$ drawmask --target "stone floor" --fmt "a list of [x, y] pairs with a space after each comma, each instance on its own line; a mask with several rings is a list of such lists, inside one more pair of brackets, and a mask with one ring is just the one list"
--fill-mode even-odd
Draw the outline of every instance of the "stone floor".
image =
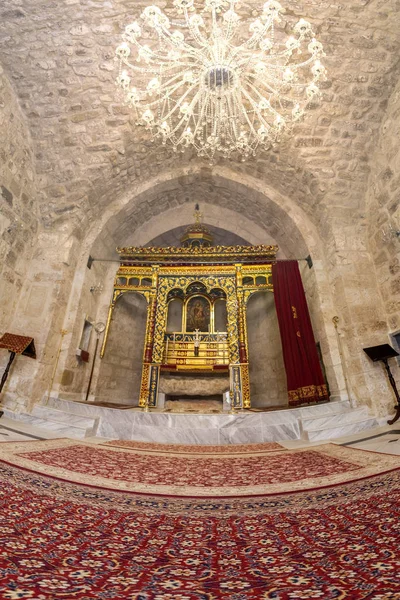
[[[28, 441], [52, 439], [58, 439], [65, 436], [61, 436], [55, 432], [39, 428], [28, 423], [25, 423], [8, 418], [3, 416], [0, 420], [0, 442]], [[101, 443], [108, 440], [106, 439], [108, 438], [95, 437], [91, 438], [86, 438], [86, 441], [90, 441], [94, 443]]]
[[[356, 435], [342, 437], [331, 441], [336, 444], [344, 445], [375, 452], [400, 455], [400, 421], [392, 426], [384, 426], [362, 432]], [[24, 441], [28, 441], [44, 439], [55, 439], [59, 437], [56, 433], [41, 429], [30, 424], [12, 420], [3, 416], [0, 420], [0, 442]], [[301, 440], [297, 440], [291, 441], [287, 440], [280, 443], [288, 449], [314, 446], [326, 443], [328, 440], [312, 442]], [[94, 443], [103, 443], [108, 438], [94, 437], [85, 439]]]

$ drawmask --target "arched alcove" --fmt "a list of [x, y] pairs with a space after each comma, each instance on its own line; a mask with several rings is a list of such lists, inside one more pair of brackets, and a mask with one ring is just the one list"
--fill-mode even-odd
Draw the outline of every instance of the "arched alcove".
[[[313, 306], [309, 308], [316, 317], [316, 323], [326, 364], [334, 371], [340, 367], [336, 346], [335, 332], [331, 320], [334, 309], [328, 310], [332, 303], [327, 270], [324, 266], [324, 247], [313, 224], [305, 213], [290, 198], [286, 198], [264, 183], [238, 174], [225, 167], [206, 171], [206, 175], [195, 166], [190, 174], [182, 170], [171, 171], [165, 179], [155, 179], [138, 188], [135, 196], [125, 193], [117, 197], [99, 216], [80, 243], [80, 255], [71, 256], [75, 270], [73, 282], [69, 290], [69, 298], [62, 307], [65, 312], [63, 327], [69, 332], [65, 340], [68, 350], [61, 355], [59, 367], [60, 380], [65, 369], [77, 370], [75, 352], [80, 332], [76, 325], [82, 314], [90, 314], [97, 321], [105, 321], [117, 265], [107, 261], [117, 259], [116, 246], [135, 245], [143, 246], [160, 236], [168, 236], [171, 230], [191, 224], [193, 220], [194, 199], [207, 198], [207, 202], [201, 202], [205, 222], [215, 228], [226, 232], [226, 239], [232, 239], [232, 234], [250, 244], [273, 244], [277, 242], [280, 248], [279, 258], [300, 258], [312, 253], [315, 267], [304, 277], [305, 288], [309, 287], [308, 279], [315, 285], [316, 293], [310, 296]], [[103, 292], [91, 295], [88, 290], [99, 282], [103, 285]], [[97, 376], [102, 373], [102, 360], [94, 372], [93, 389], [101, 389], [96, 387]], [[96, 260], [88, 270], [88, 255], [106, 261]], [[78, 390], [74, 388], [72, 392], [79, 399]], [[152, 217], [145, 221], [149, 209]], [[110, 327], [114, 330], [115, 319]], [[336, 397], [340, 393], [336, 387]], [[335, 355], [331, 358], [333, 348]]]
[[183, 331], [183, 300], [178, 297], [171, 299], [168, 304], [168, 311], [166, 332], [168, 333], [179, 332]]
[[249, 298], [247, 309], [247, 320], [249, 353], [250, 387], [251, 403], [253, 407], [284, 407], [288, 404], [286, 380], [286, 376], [283, 359], [281, 342], [273, 294], [269, 292], [258, 292]]
[[227, 332], [227, 307], [225, 298], [220, 298], [215, 301], [214, 306], [214, 332]]
[[101, 361], [95, 393], [96, 402], [104, 402], [137, 406], [140, 387], [146, 325], [147, 307], [146, 299], [142, 295], [135, 293], [125, 293], [117, 300], [112, 321], [105, 355]]
[[[322, 84], [324, 104], [313, 108], [304, 122], [297, 124], [288, 140], [242, 164], [228, 159], [210, 167], [190, 150], [178, 158], [170, 147], [153, 142], [148, 131], [135, 127], [133, 112], [115, 98], [112, 52], [104, 52], [99, 63], [99, 47], [116, 47], [120, 27], [142, 13], [142, 3], [117, 2], [118, 7], [109, 28], [103, 28], [108, 2], [94, 12], [91, 3], [60, 3], [46, 15], [46, 27], [34, 32], [34, 22], [40, 25], [41, 2], [32, 21], [19, 10], [6, 10], [2, 15], [7, 33], [0, 41], [1, 59], [14, 92], [0, 103], [5, 112], [0, 167], [9, 171], [4, 185], [13, 197], [6, 193], [3, 244], [5, 262], [0, 293], [4, 328], [34, 335], [41, 352], [28, 377], [21, 377], [14, 398], [25, 398], [33, 378], [37, 384], [32, 397], [40, 398], [51, 375], [62, 326], [68, 331], [60, 361], [60, 374], [73, 363], [80, 314], [99, 308], [98, 319], [110, 298], [91, 298], [82, 290], [96, 284], [85, 271], [89, 255], [115, 259], [115, 246], [129, 240], [141, 246], [171, 228], [186, 224], [188, 205], [205, 199], [214, 209], [214, 226], [221, 226], [228, 213], [232, 218], [226, 228], [247, 240], [260, 243], [276, 240], [287, 258], [312, 256], [317, 274], [304, 279], [324, 354], [330, 354], [330, 370], [341, 371], [332, 316], [340, 315], [348, 372], [359, 401], [380, 396], [380, 378], [370, 387], [370, 367], [359, 350], [364, 344], [379, 344], [389, 331], [399, 328], [399, 273], [397, 238], [381, 243], [381, 229], [391, 222], [398, 229], [396, 166], [398, 162], [398, 88], [390, 101], [386, 131], [378, 142], [379, 126], [398, 77], [399, 38], [395, 20], [396, 2], [367, 2], [334, 4], [321, 0], [319, 14], [324, 16], [329, 79]], [[369, 186], [374, 199], [371, 205], [372, 260], [365, 250], [366, 213], [365, 204], [369, 168], [373, 171]], [[315, 23], [319, 20], [312, 3], [302, 3], [301, 16]], [[28, 181], [33, 155], [37, 164], [37, 195]], [[55, 40], [70, 51], [57, 55], [57, 70], [52, 59]], [[245, 2], [240, 14], [246, 21], [256, 6]], [[285, 12], [283, 27], [291, 26], [295, 10]], [[37, 236], [34, 224], [34, 203], [40, 203]], [[377, 71], [360, 68], [360, 52], [364, 63], [375, 65]], [[31, 157], [25, 153], [30, 133], [33, 141]], [[349, 41], [352, 51], [342, 42], [351, 28], [353, 35]], [[13, 133], [23, 114], [27, 126]], [[84, 22], [84, 59], [82, 55], [82, 26]], [[72, 72], [66, 86], [65, 72]], [[37, 237], [37, 249], [29, 245]]]
[[[201, 170], [175, 179], [153, 181], [153, 188], [148, 185], [138, 190], [137, 195], [129, 200], [126, 196], [115, 201], [113, 215], [110, 207], [99, 218], [98, 222], [89, 232], [82, 246], [86, 248], [86, 253], [81, 260], [81, 268], [88, 283], [102, 264], [107, 265], [107, 279], [104, 283], [104, 291], [97, 300], [97, 319], [103, 321], [106, 317], [114, 272], [111, 263], [95, 262], [90, 272], [86, 267], [88, 253], [96, 258], [116, 257], [115, 246], [144, 245], [155, 243], [170, 243], [177, 242], [179, 230], [193, 223], [194, 200], [207, 196], [207, 202], [200, 202], [205, 224], [214, 228], [217, 235], [215, 242], [225, 244], [231, 239], [239, 240], [252, 244], [279, 244], [279, 258], [301, 258], [313, 253], [314, 270], [303, 269], [305, 289], [313, 287], [313, 293], [308, 296], [311, 302], [310, 310], [315, 317], [316, 327], [326, 363], [333, 373], [331, 380], [336, 379], [337, 357], [331, 358], [332, 349], [336, 344], [335, 332], [329, 315], [322, 313], [320, 296], [326, 308], [332, 304], [327, 272], [324, 268], [324, 249], [315, 227], [308, 217], [290, 199], [282, 197], [264, 183], [245, 178], [239, 182], [236, 174], [225, 167], [208, 173], [208, 177], [204, 182]], [[143, 203], [151, 208], [152, 216], [148, 221], [143, 221]], [[75, 279], [77, 286], [82, 285], [83, 278], [77, 273]], [[72, 354], [75, 345], [73, 340], [69, 349]], [[215, 187], [214, 193], [210, 195], [210, 185]], [[330, 336], [325, 330], [331, 327]], [[337, 386], [332, 386], [338, 396]], [[86, 311], [82, 304], [80, 311]], [[163, 201], [168, 197], [170, 202]]]

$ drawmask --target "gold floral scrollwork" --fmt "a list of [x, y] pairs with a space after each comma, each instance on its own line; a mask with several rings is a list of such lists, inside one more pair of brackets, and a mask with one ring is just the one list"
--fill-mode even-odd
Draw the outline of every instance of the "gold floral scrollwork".
[[179, 277], [167, 276], [159, 275], [157, 295], [152, 362], [157, 364], [161, 364], [163, 355], [164, 345], [164, 336], [166, 328], [167, 312], [167, 299], [169, 291], [175, 287], [179, 287], [184, 289], [192, 282], [200, 282], [204, 284], [209, 292], [213, 287], [219, 287], [226, 292], [227, 300], [227, 318], [228, 322], [227, 326], [229, 355], [229, 363], [234, 364], [239, 363], [238, 316], [238, 311], [236, 293], [236, 284], [234, 276], [220, 276], [216, 275], [212, 276], [198, 275], [182, 276], [179, 271]]
[[240, 362], [239, 351], [238, 319], [238, 305], [234, 280], [232, 279], [231, 285], [228, 284], [226, 289], [227, 295], [227, 330], [228, 336], [229, 358], [230, 364], [236, 364]]
[[238, 289], [237, 295], [238, 303], [238, 312], [239, 334], [240, 361], [240, 362], [243, 363], [248, 362], [247, 330], [246, 313], [246, 307], [244, 297], [244, 293], [242, 289]]
[[[174, 287], [174, 282], [170, 288], [167, 278], [160, 277], [159, 280], [156, 301], [156, 308], [154, 318], [154, 326], [153, 345], [152, 362], [159, 364], [161, 364], [163, 355], [164, 345], [164, 335], [166, 328], [167, 308], [168, 310], [167, 301], [168, 291]], [[174, 278], [172, 281], [175, 282]]]
[[244, 303], [246, 306], [247, 308], [247, 305], [248, 301], [251, 296], [253, 292], [250, 290], [245, 290], [243, 293], [243, 297]]
[[154, 329], [154, 325], [156, 305], [156, 294], [154, 290], [148, 293], [147, 300], [148, 300], [147, 315], [146, 328], [145, 337], [145, 341], [143, 353], [143, 362], [151, 362], [152, 358], [153, 346]]
[[132, 257], [137, 259], [144, 257], [158, 262], [167, 256], [169, 257], [176, 256], [181, 259], [184, 258], [192, 258], [197, 256], [221, 259], [225, 257], [231, 257], [241, 262], [248, 257], [262, 257], [268, 260], [274, 259], [279, 248], [275, 245], [233, 246], [221, 246], [220, 245], [207, 247], [155, 247], [118, 247], [117, 251], [120, 255]]
[[158, 394], [159, 379], [160, 373], [160, 369], [159, 365], [150, 365], [149, 382], [149, 386], [148, 405], [152, 407], [157, 406]]
[[243, 408], [251, 408], [250, 389], [249, 368], [249, 364], [241, 364], [242, 386], [242, 394]]
[[150, 365], [146, 363], [143, 363], [142, 370], [142, 374], [140, 391], [139, 402], [139, 406], [144, 407], [148, 401], [149, 395], [149, 383]]

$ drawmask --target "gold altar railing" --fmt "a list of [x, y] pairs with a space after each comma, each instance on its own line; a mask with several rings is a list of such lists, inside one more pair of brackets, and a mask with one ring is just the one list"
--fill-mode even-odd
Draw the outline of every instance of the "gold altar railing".
[[162, 367], [170, 366], [176, 368], [176, 370], [208, 370], [228, 368], [229, 362], [229, 351], [227, 333], [179, 334], [172, 334], [166, 334], [164, 338], [164, 350]]

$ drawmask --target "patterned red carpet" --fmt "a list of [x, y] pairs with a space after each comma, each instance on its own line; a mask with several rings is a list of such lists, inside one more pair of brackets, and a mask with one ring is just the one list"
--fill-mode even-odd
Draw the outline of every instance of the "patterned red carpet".
[[193, 496], [213, 496], [252, 495], [290, 491], [340, 483], [398, 466], [398, 458], [389, 455], [375, 454], [329, 444], [311, 449], [274, 452], [268, 449], [264, 452], [238, 454], [202, 455], [176, 452], [168, 447], [162, 452], [116, 448], [63, 439], [39, 442], [8, 444], [0, 449], [0, 457], [14, 464], [72, 481], [116, 489], [137, 491], [146, 493]]
[[161, 452], [171, 452], [175, 454], [181, 453], [198, 454], [239, 454], [251, 452], [263, 452], [277, 450], [285, 451], [286, 449], [278, 443], [274, 442], [257, 443], [253, 444], [221, 445], [198, 445], [172, 444], [165, 444], [125, 440], [113, 440], [102, 444], [108, 446], [118, 447], [136, 450], [141, 450]]
[[[291, 600], [311, 598], [326, 600], [399, 600], [400, 474], [399, 458], [337, 447], [337, 455], [326, 446], [310, 451], [347, 465], [348, 471], [335, 472], [335, 478], [352, 477], [353, 481], [319, 489], [300, 491], [302, 486], [308, 487], [311, 480], [322, 482], [324, 477], [307, 477], [307, 470], [313, 464], [298, 461], [304, 477], [291, 485], [299, 490], [281, 494], [271, 492], [271, 485], [265, 485], [266, 495], [242, 497], [189, 498], [151, 495], [85, 485], [93, 476], [87, 477], [77, 470], [79, 461], [85, 460], [88, 468], [92, 468], [87, 454], [75, 455], [75, 464], [69, 463], [67, 469], [32, 460], [32, 454], [40, 455], [58, 453], [89, 446], [66, 441], [11, 443], [1, 445], [0, 479], [0, 598], [7, 600], [21, 599], [46, 600], [64, 599], [139, 600]], [[34, 470], [45, 468], [57, 470], [62, 479], [47, 476]], [[109, 448], [110, 453], [121, 454], [126, 460], [137, 452]], [[279, 452], [282, 461], [287, 455], [297, 464], [299, 452]], [[67, 481], [68, 475], [81, 478], [81, 483]], [[146, 457], [149, 463], [161, 457], [153, 453]], [[227, 454], [218, 463], [225, 470]], [[273, 453], [268, 452], [263, 460], [269, 461]], [[24, 469], [17, 461], [25, 461]]]

